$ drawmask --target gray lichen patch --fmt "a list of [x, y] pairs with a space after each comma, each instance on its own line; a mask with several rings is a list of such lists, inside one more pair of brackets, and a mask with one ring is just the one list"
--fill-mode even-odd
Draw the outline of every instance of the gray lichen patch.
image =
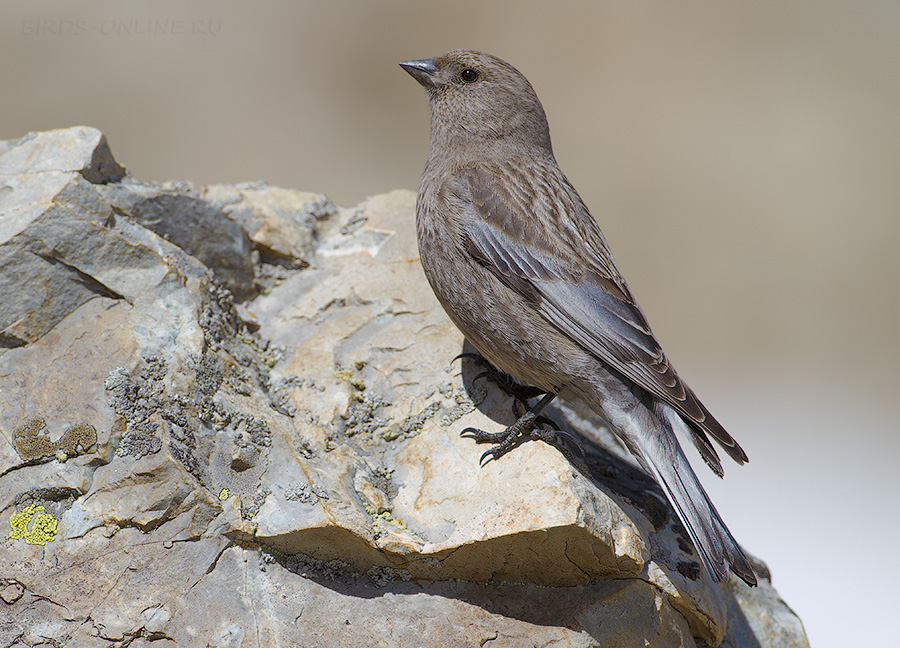
[[201, 400], [208, 400], [217, 392], [224, 379], [224, 373], [221, 362], [218, 357], [211, 355], [204, 355], [196, 361], [191, 363], [195, 372], [194, 383]]
[[278, 563], [290, 572], [320, 583], [338, 583], [348, 586], [371, 587], [383, 588], [395, 582], [406, 582], [411, 580], [412, 576], [407, 570], [386, 566], [374, 566], [362, 572], [356, 570], [347, 563], [337, 559], [324, 561], [302, 553], [283, 555], [274, 552], [265, 554], [267, 563]]
[[251, 520], [258, 514], [260, 509], [271, 492], [267, 489], [263, 489], [254, 495], [254, 496], [250, 502], [241, 506], [241, 514], [244, 519]]
[[167, 368], [165, 360], [155, 356], [144, 358], [137, 375], [130, 375], [124, 367], [115, 368], [107, 377], [104, 384], [108, 394], [108, 403], [127, 423], [126, 429], [116, 454], [120, 456], [130, 456], [137, 458], [159, 452], [163, 444], [158, 434], [160, 421], [157, 415], [163, 404], [164, 379]]
[[271, 433], [268, 422], [263, 418], [244, 412], [222, 399], [215, 399], [211, 404], [210, 415], [207, 422], [216, 430], [227, 430], [236, 432], [235, 444], [239, 445], [248, 442], [258, 447], [269, 447], [271, 443]]
[[370, 578], [376, 587], [383, 588], [396, 581], [408, 581], [412, 578], [409, 571], [402, 569], [384, 566], [375, 566], [366, 571], [366, 576]]
[[363, 575], [352, 569], [348, 563], [337, 559], [324, 561], [302, 553], [288, 555], [267, 554], [270, 562], [278, 562], [289, 571], [303, 577], [317, 581], [334, 581], [350, 584], [354, 583]]
[[260, 498], [260, 476], [266, 465], [266, 455], [272, 443], [272, 428], [259, 407], [259, 397], [266, 398], [265, 386], [271, 383], [266, 365], [261, 359], [268, 344], [233, 321], [227, 291], [222, 291], [215, 300], [207, 301], [206, 319], [217, 339], [215, 347], [208, 345], [203, 355], [192, 355], [169, 362], [158, 356], [145, 356], [132, 371], [120, 367], [109, 374], [105, 383], [109, 403], [120, 417], [124, 429], [116, 454], [137, 459], [164, 450], [188, 471], [199, 484], [215, 495], [227, 490], [230, 497], [240, 497], [245, 520], [250, 520], [256, 515], [264, 497]]
[[447, 426], [475, 410], [477, 405], [464, 391], [458, 391], [453, 395], [454, 405], [452, 406], [442, 414], [439, 420], [442, 426]]
[[236, 310], [233, 296], [230, 291], [214, 282], [203, 285], [203, 307], [200, 313], [199, 322], [204, 334], [204, 338], [211, 351], [217, 351], [223, 347], [231, 351], [236, 339], [236, 333], [243, 331], [244, 326]]
[[302, 503], [312, 503], [322, 499], [327, 500], [328, 496], [327, 491], [320, 486], [305, 484], [299, 484], [288, 488], [285, 492], [285, 499], [289, 501], [298, 501]]
[[380, 396], [357, 392], [345, 413], [340, 415], [336, 421], [338, 427], [346, 436], [351, 437], [361, 433], [367, 438], [371, 437], [377, 430], [390, 425], [390, 418], [377, 416], [379, 410], [390, 403]]
[[356, 362], [355, 369], [347, 369], [338, 364], [333, 373], [335, 378], [348, 384], [352, 390], [349, 404], [345, 412], [336, 412], [332, 422], [337, 432], [350, 437], [361, 434], [368, 439], [373, 437], [377, 430], [389, 426], [391, 422], [391, 418], [378, 415], [382, 408], [389, 407], [392, 403], [382, 396], [367, 390], [366, 381], [357, 373], [365, 367], [365, 362]]
[[425, 422], [434, 417], [437, 412], [441, 410], [441, 405], [440, 401], [432, 401], [420, 412], [416, 414], [408, 416], [400, 423], [392, 425], [389, 430], [382, 433], [382, 438], [386, 441], [392, 441], [401, 437], [412, 437], [419, 433]]
[[[276, 411], [286, 416], [293, 418], [298, 414], [296, 407], [291, 402], [291, 397], [295, 390], [303, 386], [304, 380], [298, 377], [293, 375], [270, 381], [267, 387], [267, 391], [271, 399], [270, 406]], [[273, 368], [275, 363], [272, 363]]]

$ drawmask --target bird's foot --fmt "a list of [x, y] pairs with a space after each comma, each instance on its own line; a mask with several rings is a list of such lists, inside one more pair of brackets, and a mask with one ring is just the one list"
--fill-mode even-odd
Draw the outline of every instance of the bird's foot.
[[519, 418], [502, 432], [490, 433], [471, 427], [462, 430], [461, 436], [473, 439], [477, 443], [490, 443], [496, 444], [481, 456], [480, 462], [482, 466], [492, 460], [497, 460], [515, 447], [527, 441], [538, 439], [559, 449], [567, 459], [581, 469], [583, 463], [571, 452], [570, 443], [583, 453], [580, 446], [571, 434], [562, 431], [556, 423], [540, 414], [546, 405], [556, 396], [552, 393], [546, 393], [544, 397], [533, 407], [522, 415], [519, 414], [518, 407], [521, 403], [517, 400], [512, 410]]
[[583, 462], [571, 449], [573, 445], [583, 457], [583, 450], [574, 437], [570, 433], [560, 430], [554, 422], [541, 416], [530, 420], [524, 417], [503, 431], [495, 433], [489, 433], [477, 428], [469, 427], [462, 431], [461, 436], [472, 439], [477, 443], [491, 443], [496, 444], [484, 452], [480, 459], [480, 465], [484, 465], [491, 460], [497, 460], [514, 448], [528, 441], [540, 440], [557, 448], [575, 467], [583, 468]]
[[495, 445], [484, 452], [480, 459], [479, 463], [483, 466], [489, 461], [498, 459], [517, 446], [529, 439], [534, 438], [537, 431], [537, 417], [529, 412], [514, 423], [501, 432], [491, 433], [472, 427], [465, 428], [460, 435], [472, 439], [477, 443], [491, 443]]
[[[549, 402], [553, 400], [555, 394], [517, 381], [510, 375], [501, 371], [492, 365], [482, 356], [476, 353], [461, 353], [453, 359], [469, 358], [488, 368], [474, 377], [473, 381], [486, 377], [496, 384], [508, 395], [514, 399], [512, 409], [518, 420], [503, 431], [494, 433], [489, 433], [477, 428], [470, 427], [463, 430], [460, 435], [472, 439], [478, 444], [491, 443], [495, 445], [484, 453], [479, 461], [482, 466], [492, 460], [498, 459], [522, 443], [537, 439], [555, 447], [574, 465], [583, 472], [587, 472], [583, 461], [570, 450], [573, 444], [583, 458], [584, 452], [577, 440], [569, 433], [561, 430], [555, 422], [540, 413]], [[537, 404], [523, 414], [519, 411], [528, 407], [528, 399], [543, 396]]]
[[510, 397], [526, 403], [529, 399], [546, 394], [545, 390], [518, 382], [510, 375], [498, 369], [491, 364], [480, 354], [466, 352], [458, 355], [453, 360], [468, 358], [486, 367], [485, 371], [479, 372], [472, 380], [472, 384], [482, 378], [487, 378], [493, 382]]

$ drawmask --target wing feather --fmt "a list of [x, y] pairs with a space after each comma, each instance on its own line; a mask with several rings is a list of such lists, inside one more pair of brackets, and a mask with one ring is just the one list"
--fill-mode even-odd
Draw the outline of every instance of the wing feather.
[[[737, 463], [747, 462], [746, 454], [677, 375], [654, 336], [645, 317], [620, 274], [600, 232], [579, 196], [553, 164], [530, 174], [510, 163], [496, 168], [467, 168], [456, 173], [454, 191], [469, 198], [462, 229], [465, 249], [507, 285], [534, 304], [538, 311], [559, 329], [614, 370], [677, 411], [683, 417], [703, 458], [716, 474], [722, 475], [721, 463], [706, 434], [712, 436]], [[533, 191], [505, 190], [551, 173], [559, 175], [552, 182], [532, 183]], [[547, 187], [561, 184], [569, 190], [563, 197], [552, 195]]]

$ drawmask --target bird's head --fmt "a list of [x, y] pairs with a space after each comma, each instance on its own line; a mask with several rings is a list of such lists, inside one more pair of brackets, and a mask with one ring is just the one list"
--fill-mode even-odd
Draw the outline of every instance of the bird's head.
[[406, 61], [399, 64], [428, 91], [432, 113], [432, 148], [440, 144], [456, 149], [480, 150], [484, 148], [521, 148], [552, 153], [548, 125], [542, 105], [528, 80], [511, 65], [492, 55], [469, 50], [454, 50], [436, 58]]

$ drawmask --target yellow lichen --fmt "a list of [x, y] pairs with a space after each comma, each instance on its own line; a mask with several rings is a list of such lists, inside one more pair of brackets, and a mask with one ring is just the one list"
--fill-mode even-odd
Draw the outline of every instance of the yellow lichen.
[[220, 501], [224, 501], [228, 499], [230, 491], [226, 488], [223, 488], [220, 492], [218, 496], [218, 497]]
[[352, 371], [348, 369], [343, 369], [334, 371], [333, 374], [336, 378], [343, 380], [347, 382], [358, 391], [366, 391], [366, 386], [364, 380], [358, 377], [354, 376]]
[[9, 522], [12, 529], [8, 537], [12, 539], [24, 539], [27, 544], [44, 546], [48, 542], [54, 541], [58, 526], [58, 520], [49, 513], [42, 513], [46, 508], [42, 505], [33, 504], [24, 508], [21, 512], [11, 515]]

